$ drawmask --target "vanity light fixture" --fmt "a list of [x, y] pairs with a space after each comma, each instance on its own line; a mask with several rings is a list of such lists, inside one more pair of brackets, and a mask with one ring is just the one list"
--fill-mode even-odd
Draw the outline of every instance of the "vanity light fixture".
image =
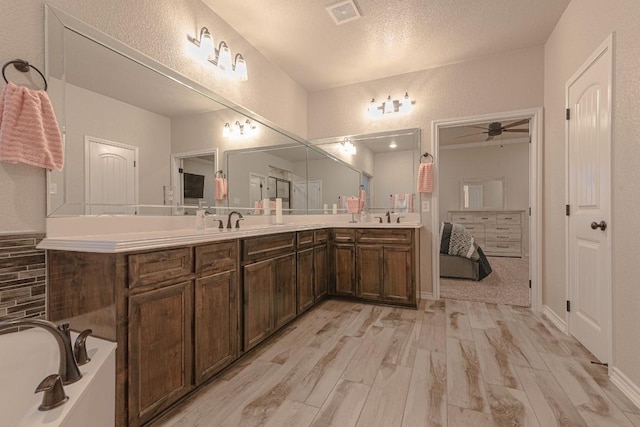
[[238, 137], [253, 136], [257, 131], [257, 126], [248, 119], [246, 119], [243, 125], [240, 121], [236, 121], [232, 126], [228, 122], [224, 124], [223, 132], [223, 136], [228, 137]]
[[237, 54], [234, 58], [228, 45], [225, 41], [220, 41], [217, 50], [212, 36], [207, 27], [201, 27], [199, 39], [187, 36], [191, 42], [199, 48], [200, 56], [205, 60], [211, 63], [224, 75], [243, 81], [248, 80], [247, 66], [246, 61], [241, 54]]
[[377, 117], [381, 115], [386, 115], [396, 113], [407, 113], [411, 110], [411, 106], [416, 102], [411, 100], [407, 91], [402, 99], [391, 99], [390, 94], [384, 102], [380, 104], [377, 103], [373, 97], [368, 106], [368, 112], [371, 117]]
[[357, 151], [355, 146], [346, 136], [343, 141], [339, 144], [341, 144], [341, 150], [346, 154], [351, 155], [355, 155]]

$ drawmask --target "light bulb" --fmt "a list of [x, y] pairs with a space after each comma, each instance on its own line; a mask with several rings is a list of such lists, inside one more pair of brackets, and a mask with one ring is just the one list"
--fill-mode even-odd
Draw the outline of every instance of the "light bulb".
[[403, 112], [407, 112], [411, 111], [411, 108], [412, 102], [408, 94], [408, 92], [406, 92], [404, 97], [402, 101], [402, 106], [401, 104], [400, 110]]
[[242, 81], [247, 81], [248, 79], [248, 75], [246, 62], [244, 58], [243, 58], [241, 54], [237, 54], [235, 58], [235, 64], [234, 71], [237, 78]]
[[206, 27], [202, 27], [200, 35], [200, 51], [203, 59], [209, 60], [215, 57], [215, 47], [213, 39], [209, 31]]
[[394, 111], [394, 104], [389, 95], [387, 99], [384, 104], [384, 113], [386, 114], [393, 113]]
[[229, 123], [225, 123], [223, 130], [223, 136], [227, 137], [231, 136], [231, 129]]
[[232, 70], [231, 63], [232, 59], [230, 50], [227, 44], [223, 41], [221, 41], [219, 46], [218, 53], [218, 60], [217, 65], [220, 70], [226, 73], [230, 73]]

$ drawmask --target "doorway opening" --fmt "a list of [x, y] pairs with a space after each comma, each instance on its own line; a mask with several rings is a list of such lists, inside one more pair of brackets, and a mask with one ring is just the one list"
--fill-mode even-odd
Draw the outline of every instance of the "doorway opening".
[[[432, 137], [437, 165], [434, 176], [432, 228], [433, 236], [433, 298], [450, 297], [446, 281], [459, 280], [456, 290], [462, 299], [479, 300], [520, 305], [529, 305], [535, 310], [539, 310], [542, 298], [540, 285], [541, 233], [541, 152], [540, 148], [542, 109], [531, 109], [438, 121], [432, 123]], [[472, 237], [485, 253], [494, 271], [482, 280], [476, 281], [482, 274], [481, 264], [455, 255], [441, 254], [441, 225], [445, 222], [456, 224], [456, 239], [460, 236]], [[496, 300], [480, 299], [483, 280], [494, 282], [490, 288], [495, 294]], [[508, 284], [514, 280], [521, 284], [516, 297], [509, 294], [514, 289]], [[503, 282], [500, 288], [495, 282]]]

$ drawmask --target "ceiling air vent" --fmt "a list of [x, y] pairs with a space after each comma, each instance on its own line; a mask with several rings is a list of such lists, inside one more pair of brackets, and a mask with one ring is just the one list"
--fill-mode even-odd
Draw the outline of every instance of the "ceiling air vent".
[[353, 0], [349, 0], [340, 2], [326, 8], [327, 11], [337, 25], [340, 25], [345, 23], [351, 21], [358, 19], [362, 16]]

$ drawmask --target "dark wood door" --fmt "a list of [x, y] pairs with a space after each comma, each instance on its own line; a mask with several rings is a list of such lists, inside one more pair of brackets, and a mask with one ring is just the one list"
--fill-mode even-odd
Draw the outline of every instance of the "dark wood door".
[[414, 303], [415, 299], [415, 284], [413, 258], [413, 252], [411, 247], [405, 246], [384, 246], [383, 291], [383, 300], [391, 302], [410, 303]]
[[314, 275], [315, 297], [316, 302], [326, 296], [328, 291], [328, 267], [327, 246], [323, 245], [314, 248]]
[[208, 379], [232, 362], [237, 357], [238, 349], [238, 307], [237, 274], [234, 270], [209, 276], [196, 280], [195, 287], [195, 382], [197, 386]]
[[357, 279], [356, 296], [360, 298], [371, 300], [380, 300], [382, 296], [383, 270], [383, 247], [378, 245], [358, 245], [356, 262], [357, 270]]
[[314, 252], [313, 247], [309, 249], [300, 251], [297, 254], [297, 312], [300, 313], [310, 307], [314, 304], [314, 276], [313, 272], [314, 268]]
[[342, 244], [336, 243], [333, 248], [333, 261], [335, 277], [334, 288], [335, 295], [348, 296], [355, 296], [355, 244]]
[[244, 283], [244, 351], [248, 350], [266, 338], [273, 331], [272, 314], [273, 310], [272, 299], [274, 276], [273, 261], [268, 260], [251, 264], [243, 267]]
[[273, 260], [274, 276], [274, 288], [273, 297], [274, 331], [295, 318], [296, 314], [296, 261], [295, 254], [290, 254]]
[[131, 296], [129, 300], [129, 353], [128, 357], [129, 375], [129, 425], [138, 426], [149, 420], [188, 392], [192, 387], [192, 312], [193, 288], [192, 281], [187, 281]]

